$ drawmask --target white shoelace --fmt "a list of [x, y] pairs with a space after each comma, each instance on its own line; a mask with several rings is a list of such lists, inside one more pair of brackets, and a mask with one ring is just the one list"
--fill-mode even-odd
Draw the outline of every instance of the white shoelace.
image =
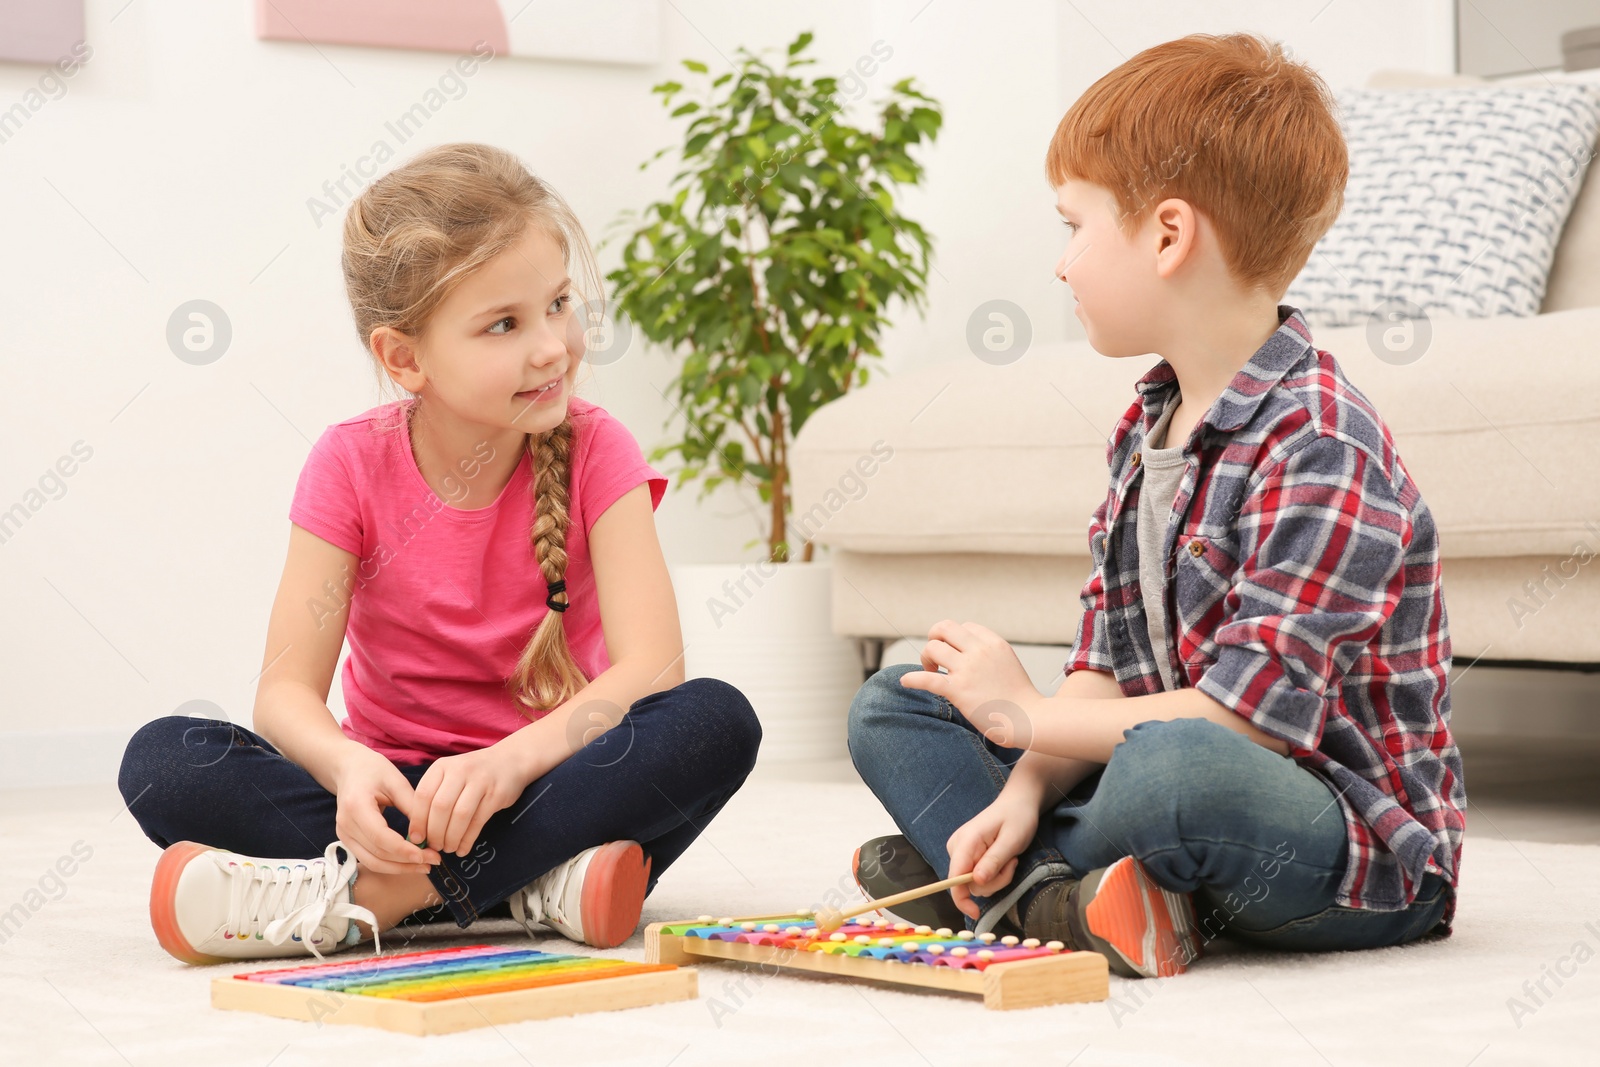
[[563, 863], [535, 881], [531, 887], [533, 891], [519, 894], [528, 904], [523, 918], [526, 923], [541, 923], [548, 919], [572, 928], [578, 928], [579, 924], [570, 922], [561, 907], [569, 880], [577, 866], [576, 857]]
[[[325, 958], [310, 939], [328, 916], [365, 920], [374, 930], [374, 950], [380, 952], [376, 916], [369, 910], [341, 898], [358, 867], [353, 853], [341, 866], [336, 851], [342, 844], [336, 840], [329, 845], [322, 859], [295, 863], [288, 866], [244, 864], [231, 872], [231, 896], [227, 922], [237, 938], [257, 937], [280, 945], [296, 933], [318, 959]], [[213, 852], [216, 862], [225, 867], [233, 865], [222, 852]], [[263, 926], [262, 917], [275, 916]]]

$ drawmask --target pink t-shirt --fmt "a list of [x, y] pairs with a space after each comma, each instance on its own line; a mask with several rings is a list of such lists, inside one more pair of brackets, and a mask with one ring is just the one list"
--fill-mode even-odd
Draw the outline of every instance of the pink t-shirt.
[[[469, 511], [456, 508], [433, 493], [416, 465], [403, 415], [413, 398], [384, 404], [327, 428], [313, 446], [299, 477], [289, 514], [292, 522], [357, 556], [356, 572], [307, 609], [330, 615], [349, 597], [347, 636], [350, 652], [343, 669], [344, 734], [404, 765], [487, 747], [528, 723], [505, 684], [546, 608], [547, 584], [535, 561], [529, 534], [533, 518], [532, 457], [525, 450], [510, 480], [493, 504]], [[569, 483], [565, 632], [576, 661], [591, 680], [609, 667], [588, 544], [589, 533], [598, 516], [633, 486], [649, 481], [652, 510], [660, 505], [668, 480], [648, 464], [630, 431], [599, 406], [574, 395], [567, 403], [574, 430]], [[458, 501], [492, 448], [486, 441], [445, 489]]]

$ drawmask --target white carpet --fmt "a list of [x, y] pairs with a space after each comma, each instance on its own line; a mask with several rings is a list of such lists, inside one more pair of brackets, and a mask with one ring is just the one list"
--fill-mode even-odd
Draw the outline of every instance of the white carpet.
[[[0, 1060], [7, 1064], [128, 1064], [134, 1067], [190, 1062], [272, 1065], [355, 1063], [500, 1065], [578, 1063], [677, 1065], [766, 1062], [908, 1064], [1355, 1064], [1408, 1062], [1455, 1065], [1593, 1063], [1600, 1000], [1600, 847], [1504, 841], [1487, 824], [1469, 826], [1455, 936], [1442, 942], [1355, 953], [1276, 956], [1229, 949], [1209, 955], [1182, 977], [1133, 983], [1113, 976], [1110, 1001], [999, 1014], [958, 995], [910, 993], [831, 978], [753, 975], [738, 992], [739, 969], [726, 963], [700, 966], [700, 1000], [423, 1038], [214, 1010], [209, 1005], [209, 981], [244, 966], [190, 967], [161, 951], [147, 922], [149, 879], [158, 853], [107, 789], [13, 791], [0, 795], [0, 830], [6, 843], [0, 910], [24, 899], [64, 855], [92, 853], [0, 942]], [[766, 775], [753, 779], [660, 884], [646, 906], [645, 921], [778, 911], [819, 901], [832, 889], [850, 889], [846, 865], [856, 843], [895, 828], [860, 783], [785, 780]], [[404, 948], [531, 941], [507, 919], [460, 931], [452, 924], [426, 926]], [[642, 960], [642, 932], [612, 955]], [[1542, 979], [1549, 995], [1530, 1000], [1523, 983]], [[540, 945], [571, 950], [569, 942], [541, 938]], [[1514, 1018], [1511, 997], [1532, 1011]]]

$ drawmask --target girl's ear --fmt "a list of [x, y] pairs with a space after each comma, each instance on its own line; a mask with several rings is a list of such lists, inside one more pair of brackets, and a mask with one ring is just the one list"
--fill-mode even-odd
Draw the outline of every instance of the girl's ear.
[[426, 374], [421, 365], [418, 343], [414, 338], [390, 326], [378, 326], [372, 331], [369, 341], [371, 350], [385, 371], [399, 385], [411, 393], [419, 393], [426, 380]]

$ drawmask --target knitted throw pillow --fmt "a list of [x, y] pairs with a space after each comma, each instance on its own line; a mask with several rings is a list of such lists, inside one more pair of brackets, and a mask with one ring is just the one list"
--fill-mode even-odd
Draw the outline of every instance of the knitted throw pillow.
[[1600, 133], [1600, 85], [1558, 84], [1538, 87], [1433, 89], [1347, 89], [1337, 93], [1351, 167], [1342, 213], [1317, 246], [1282, 301], [1300, 307], [1313, 329], [1365, 322], [1382, 308], [1461, 317], [1538, 314], [1556, 245]]

